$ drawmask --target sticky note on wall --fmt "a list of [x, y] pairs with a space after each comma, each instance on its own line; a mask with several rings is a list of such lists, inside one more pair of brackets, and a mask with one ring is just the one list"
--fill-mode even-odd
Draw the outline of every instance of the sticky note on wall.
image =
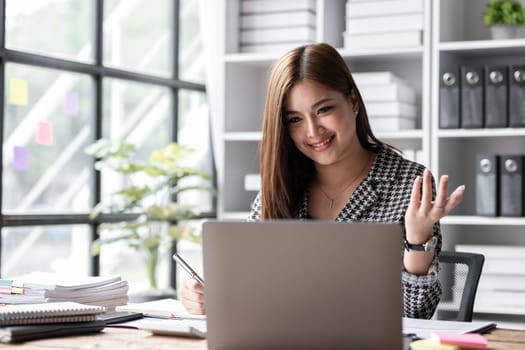
[[27, 147], [25, 146], [15, 146], [13, 150], [14, 154], [13, 159], [13, 168], [16, 170], [27, 170], [29, 166], [29, 152]]
[[36, 136], [36, 143], [42, 145], [49, 146], [53, 144], [53, 126], [52, 122], [48, 121], [42, 121], [37, 124], [39, 125], [38, 126]]
[[22, 79], [12, 78], [9, 84], [9, 103], [15, 105], [25, 106], [28, 102], [28, 84], [26, 80]]
[[66, 97], [64, 103], [64, 109], [66, 114], [72, 116], [77, 116], [79, 112], [79, 93], [75, 91], [69, 91], [66, 95]]

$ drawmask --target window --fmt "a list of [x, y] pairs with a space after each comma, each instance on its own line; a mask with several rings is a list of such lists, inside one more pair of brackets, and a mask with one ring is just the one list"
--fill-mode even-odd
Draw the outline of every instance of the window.
[[[130, 281], [131, 290], [138, 290], [147, 284], [141, 262], [123, 247], [103, 248], [100, 258], [90, 255], [90, 242], [105, 231], [105, 224], [121, 220], [123, 215], [104, 215], [96, 222], [89, 221], [89, 210], [102, 198], [112, 192], [119, 183], [119, 179], [107, 174], [95, 172], [92, 159], [83, 151], [85, 147], [100, 138], [125, 139], [139, 148], [138, 157], [147, 157], [152, 149], [177, 141], [195, 149], [194, 165], [213, 175], [213, 168], [203, 54], [197, 1], [189, 0], [38, 0], [1, 0], [5, 5], [5, 16], [0, 20], [6, 39], [0, 43], [0, 71], [4, 82], [0, 102], [2, 153], [1, 202], [0, 268], [2, 276], [13, 276], [37, 270], [63, 272], [72, 271], [89, 274], [120, 273]], [[198, 204], [204, 211], [201, 217], [215, 217], [214, 195], [210, 192], [188, 193], [179, 199], [186, 203]], [[172, 262], [166, 257], [161, 265], [166, 286], [175, 284]]]

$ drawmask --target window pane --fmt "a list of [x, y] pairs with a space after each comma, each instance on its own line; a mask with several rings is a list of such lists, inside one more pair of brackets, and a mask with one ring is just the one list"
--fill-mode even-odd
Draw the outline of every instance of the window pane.
[[1, 270], [2, 276], [11, 277], [36, 271], [61, 273], [65, 274], [86, 275], [90, 274], [89, 267], [90, 257], [90, 228], [86, 225], [62, 225], [58, 226], [31, 226], [2, 229], [2, 251]]
[[[203, 170], [211, 176], [212, 174], [212, 161], [210, 137], [209, 111], [207, 101], [207, 97], [205, 93], [194, 91], [181, 90], [179, 93], [179, 122], [178, 139], [179, 143], [193, 148], [195, 151], [189, 159], [189, 166]], [[189, 191], [185, 192], [180, 195], [180, 200], [189, 203], [197, 205], [203, 211], [211, 211], [213, 207], [213, 192], [198, 190], [200, 191]], [[210, 182], [205, 183], [201, 180], [193, 178], [186, 179], [197, 185], [212, 187]]]
[[85, 211], [90, 208], [91, 160], [84, 152], [84, 148], [93, 139], [91, 124], [92, 118], [93, 84], [90, 76], [8, 63], [6, 67], [4, 116], [3, 173], [4, 188], [3, 197], [4, 211], [15, 213], [40, 212], [74, 212]]
[[[145, 250], [131, 248], [128, 240], [118, 240], [110, 244], [102, 244], [100, 252], [100, 275], [118, 274], [129, 283], [129, 294], [138, 293], [150, 289], [148, 276]], [[169, 284], [170, 258], [169, 251], [162, 249], [159, 259], [157, 274], [158, 289], [167, 289]], [[99, 232], [101, 240], [106, 240], [125, 234], [123, 232], [111, 227], [109, 223], [100, 226]]]
[[104, 64], [113, 67], [128, 69], [168, 76], [172, 73], [172, 47], [173, 36], [172, 32], [173, 0], [139, 0], [135, 1], [119, 0], [105, 0], [104, 5]]
[[179, 48], [179, 79], [204, 83], [205, 81], [205, 61], [203, 51], [203, 44], [201, 32], [199, 13], [199, 1], [191, 0], [180, 0], [180, 21]]
[[92, 46], [94, 29], [94, 1], [62, 0], [6, 0], [6, 47], [11, 49], [27, 51], [51, 56], [93, 62], [93, 50]]
[[[166, 146], [171, 141], [172, 115], [171, 90], [168, 88], [116, 79], [105, 79], [103, 87], [104, 94], [103, 101], [103, 137], [115, 140], [123, 139], [133, 144], [137, 150], [135, 160], [146, 161], [153, 149]], [[122, 187], [124, 179], [114, 173], [105, 170], [102, 175], [102, 198], [106, 198], [111, 193]], [[141, 179], [134, 179], [140, 182]]]

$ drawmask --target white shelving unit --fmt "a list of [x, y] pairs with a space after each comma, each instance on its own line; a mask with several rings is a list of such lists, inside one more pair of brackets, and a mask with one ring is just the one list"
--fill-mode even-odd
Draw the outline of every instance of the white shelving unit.
[[[439, 129], [439, 89], [440, 73], [443, 68], [454, 68], [462, 65], [523, 64], [525, 53], [525, 39], [492, 40], [488, 29], [484, 27], [481, 20], [487, 1], [471, 0], [442, 0], [433, 2], [432, 57], [432, 66], [431, 159], [432, 169], [435, 175], [450, 174], [451, 188], [464, 183], [467, 188], [462, 204], [441, 221], [442, 226], [444, 249], [453, 249], [456, 244], [475, 244], [525, 246], [525, 217], [481, 217], [475, 215], [475, 184], [476, 154], [525, 154], [525, 128], [469, 129]], [[525, 307], [491, 307], [482, 305], [474, 308], [476, 318], [485, 318], [523, 321], [525, 317]]]
[[[266, 81], [271, 64], [286, 52], [240, 53], [238, 41], [240, 0], [223, 0], [226, 11], [225, 54], [223, 59], [225, 80], [224, 84], [223, 139], [223, 162], [219, 170], [221, 180], [219, 202], [219, 211], [221, 218], [236, 219], [246, 218], [256, 192], [245, 191], [243, 187], [245, 174], [258, 173], [258, 143], [261, 137], [260, 133], [266, 88]], [[425, 0], [425, 17], [424, 44], [417, 47], [403, 48], [348, 51], [343, 48], [343, 33], [345, 29], [345, 10], [346, 0], [316, 0], [316, 41], [329, 43], [338, 49], [353, 72], [378, 71], [391, 71], [406, 81], [417, 93], [416, 107], [418, 112], [417, 129], [392, 132], [378, 132], [376, 136], [401, 149], [419, 149], [423, 151], [424, 163], [430, 164], [430, 74], [431, 48], [430, 44], [431, 0]]]
[[[424, 156], [423, 163], [430, 167], [436, 179], [442, 174], [450, 174], [451, 188], [464, 183], [467, 188], [463, 203], [449, 216], [441, 220], [445, 249], [452, 249], [457, 244], [480, 244], [525, 245], [525, 218], [481, 217], [475, 215], [475, 154], [486, 152], [492, 154], [525, 153], [525, 128], [439, 130], [439, 74], [443, 67], [467, 64], [524, 64], [525, 50], [525, 39], [490, 40], [489, 30], [483, 26], [481, 19], [487, 0], [424, 0], [424, 21], [423, 44], [416, 48], [382, 49], [350, 51], [343, 48], [344, 17], [346, 0], [316, 0], [317, 26], [316, 41], [329, 43], [338, 48], [353, 73], [369, 71], [392, 71], [408, 83], [417, 93], [416, 105], [418, 117], [415, 130], [404, 130], [397, 132], [376, 133], [379, 138], [401, 149], [421, 149]], [[222, 62], [224, 73], [224, 108], [221, 116], [223, 131], [222, 138], [223, 158], [219, 167], [219, 216], [223, 219], [245, 219], [256, 192], [244, 190], [244, 175], [259, 173], [258, 150], [268, 72], [272, 63], [285, 52], [253, 53], [240, 53], [238, 41], [240, 0], [222, 0], [226, 10], [225, 50]], [[505, 309], [485, 309], [481, 312], [506, 315], [525, 315]]]

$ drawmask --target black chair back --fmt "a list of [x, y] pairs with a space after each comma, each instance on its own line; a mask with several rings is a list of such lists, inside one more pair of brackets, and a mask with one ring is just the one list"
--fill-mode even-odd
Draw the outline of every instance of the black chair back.
[[[473, 308], [479, 281], [481, 275], [485, 257], [481, 254], [463, 252], [441, 251], [439, 258], [441, 268], [440, 275], [440, 279], [443, 290], [442, 298], [437, 310], [437, 319], [453, 319], [460, 321], [471, 322], [473, 315]], [[450, 316], [454, 314], [455, 318]]]

